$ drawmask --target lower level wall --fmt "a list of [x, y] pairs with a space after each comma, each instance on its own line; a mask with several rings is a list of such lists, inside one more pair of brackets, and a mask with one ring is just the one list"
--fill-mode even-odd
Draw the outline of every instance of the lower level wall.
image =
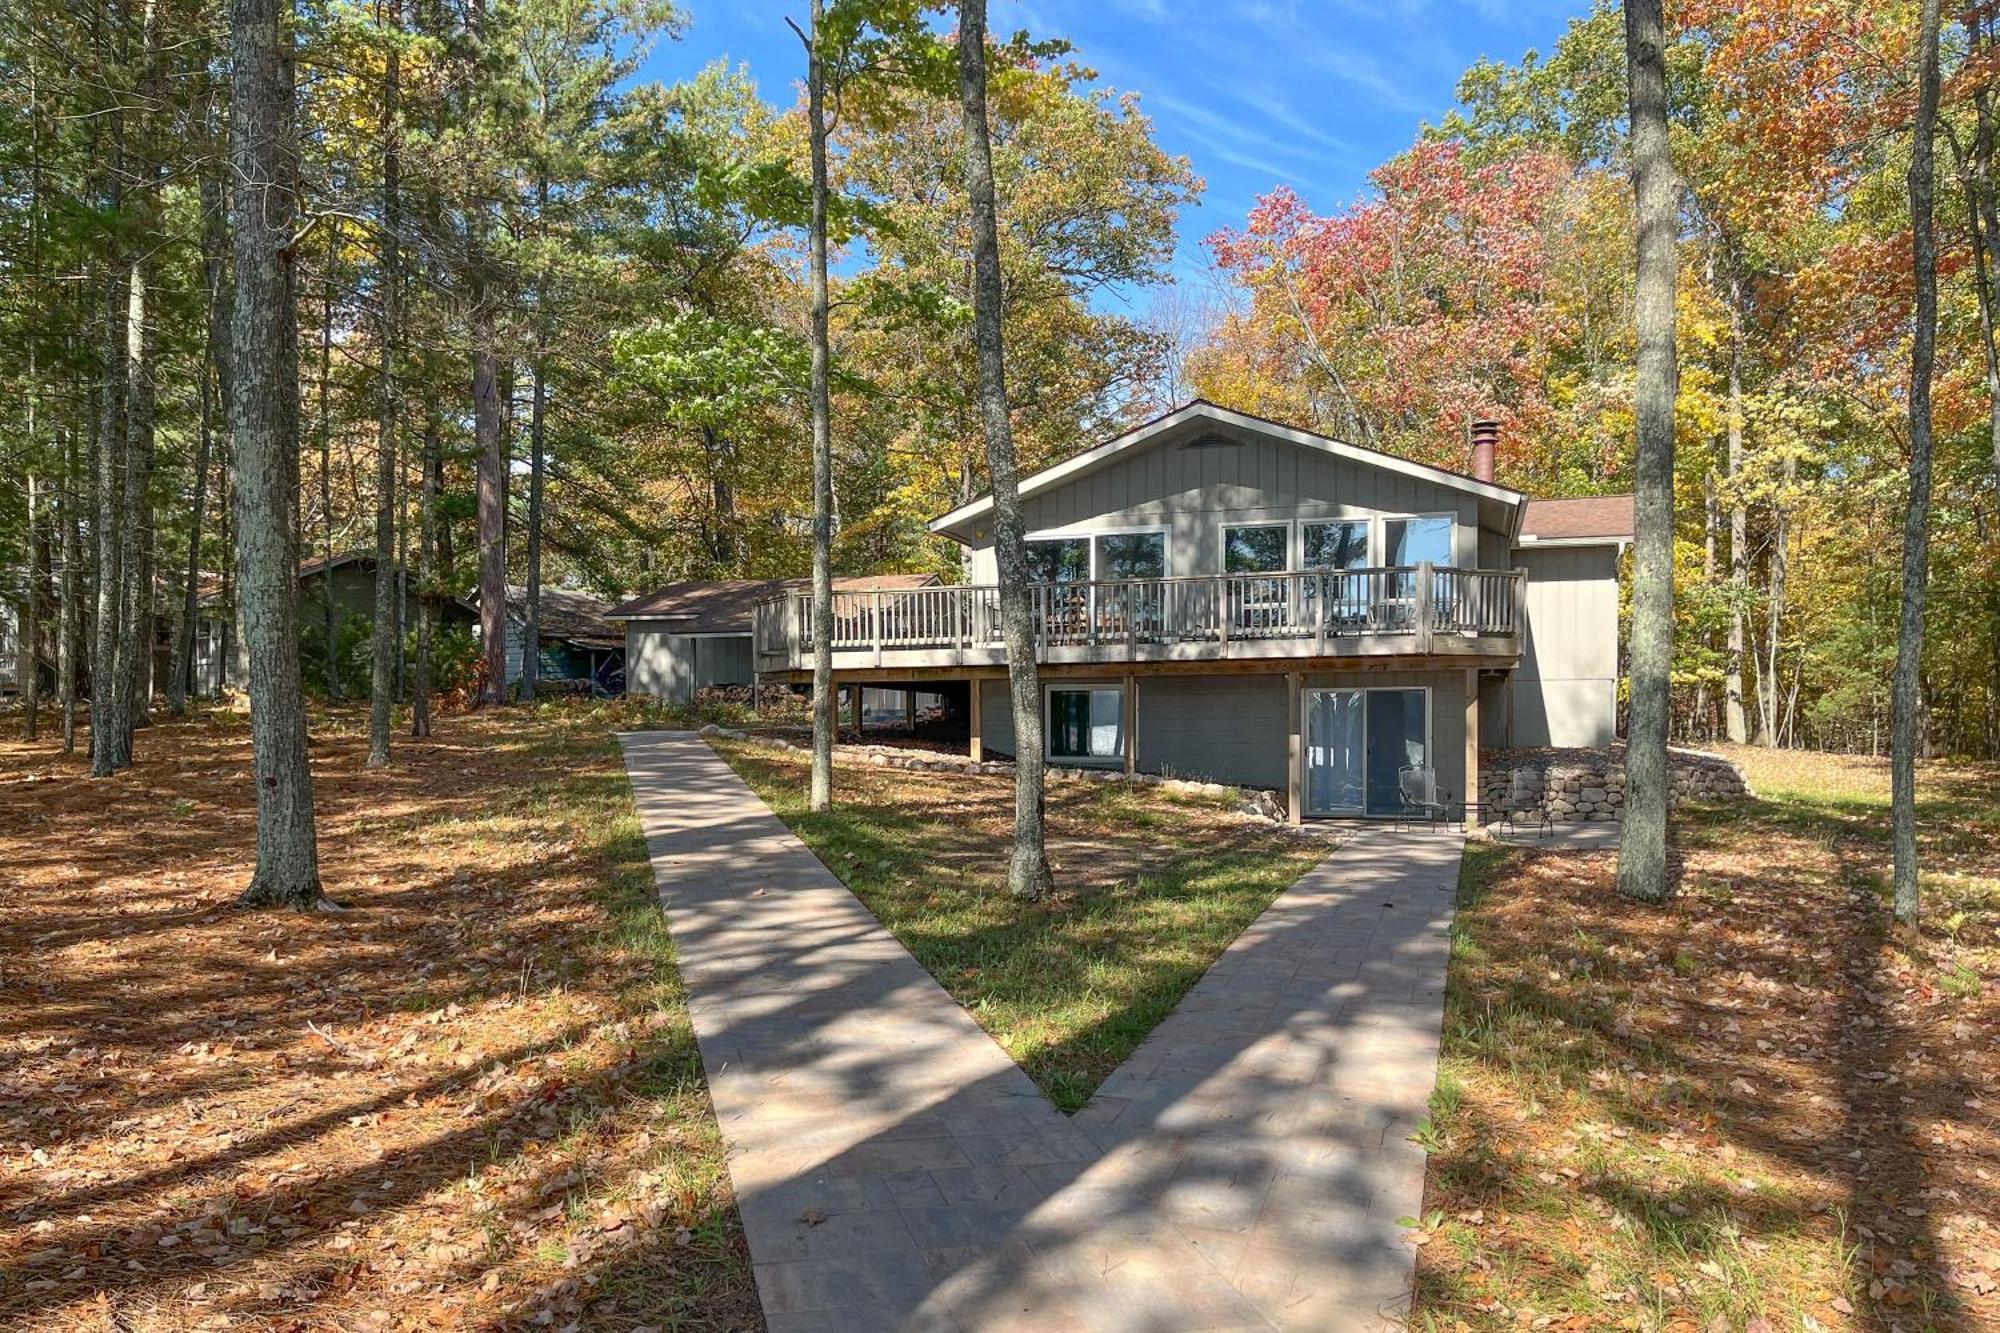
[[[1284, 674], [1260, 674], [1145, 676], [1133, 678], [1137, 691], [1137, 768], [1141, 771], [1286, 792], [1288, 785], [1288, 701]], [[1458, 797], [1465, 789], [1465, 672], [1459, 671], [1306, 673], [1304, 688], [1424, 687], [1431, 691], [1431, 759], [1440, 789]], [[1014, 754], [1011, 701], [1005, 679], [985, 681], [981, 694], [982, 745], [989, 754]], [[1115, 684], [1118, 676], [1089, 678]]]

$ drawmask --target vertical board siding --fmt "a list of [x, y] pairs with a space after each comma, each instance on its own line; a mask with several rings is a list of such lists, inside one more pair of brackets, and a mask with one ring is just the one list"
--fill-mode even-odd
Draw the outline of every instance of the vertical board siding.
[[1283, 675], [1165, 676], [1138, 678], [1138, 767], [1141, 771], [1282, 790], [1286, 787], [1287, 705]]
[[1527, 631], [1523, 660], [1509, 682], [1509, 743], [1522, 746], [1602, 746], [1615, 737], [1618, 658], [1617, 549], [1613, 545], [1544, 549], [1520, 548], [1515, 558], [1529, 573], [1526, 587]]
[[[1489, 568], [1507, 568], [1506, 536], [1478, 528], [1479, 501], [1458, 489], [1259, 435], [1246, 437], [1216, 430], [1187, 440], [1159, 442], [1117, 459], [1091, 473], [1023, 501], [1028, 530], [1072, 529], [1081, 532], [1160, 525], [1169, 528], [1169, 573], [1178, 577], [1220, 572], [1223, 524], [1448, 512], [1457, 518], [1453, 558], [1460, 564]], [[989, 537], [973, 545], [967, 576], [976, 584], [997, 581]]]

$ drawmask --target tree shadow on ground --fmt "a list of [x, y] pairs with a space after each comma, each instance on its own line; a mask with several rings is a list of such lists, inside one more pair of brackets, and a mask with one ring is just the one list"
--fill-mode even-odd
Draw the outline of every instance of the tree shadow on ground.
[[[1603, 1319], [1682, 1311], [1700, 1323], [1810, 1315], [1825, 1325], [1908, 1330], [1985, 1327], [2000, 1305], [1966, 1280], [2000, 1238], [1999, 1147], [1991, 1120], [1969, 1124], [1965, 1109], [1991, 1094], [1995, 1073], [1993, 989], [1957, 996], [1938, 986], [1945, 932], [1897, 936], [1879, 890], [1884, 814], [1861, 803], [1757, 800], [1686, 812], [1676, 823], [1685, 891], [1665, 909], [1644, 909], [1614, 897], [1615, 856], [1505, 849], [1467, 875], [1447, 1031], [1447, 1063], [1430, 1203], [1446, 1220], [1421, 1269], [1422, 1302], [1439, 1314], [1496, 1324], [1526, 1308]], [[1996, 818], [1962, 782], [1950, 781], [1924, 807], [1928, 856], [1954, 846], [1977, 863], [1992, 863]], [[1993, 970], [1991, 922], [1951, 946]]]
[[245, 912], [232, 904], [248, 874], [254, 834], [242, 721], [212, 717], [148, 728], [134, 769], [100, 782], [42, 751], [0, 741], [0, 957], [0, 1125], [23, 1150], [0, 1163], [0, 1323], [24, 1329], [221, 1327], [470, 1328], [584, 1321], [593, 1327], [755, 1328], [761, 1324], [706, 1091], [623, 775], [601, 719], [583, 705], [443, 719], [432, 742], [399, 742], [393, 768], [366, 771], [358, 714], [322, 718], [313, 748], [325, 884], [351, 910], [335, 915]]

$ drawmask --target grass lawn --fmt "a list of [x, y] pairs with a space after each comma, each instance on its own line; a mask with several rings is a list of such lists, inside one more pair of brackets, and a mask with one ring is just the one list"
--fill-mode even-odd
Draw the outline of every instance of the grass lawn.
[[816, 816], [805, 803], [807, 756], [753, 741], [716, 740], [722, 756], [1064, 1110], [1076, 1111], [1264, 907], [1330, 851], [1330, 843], [1236, 816], [1229, 802], [1141, 787], [1052, 778], [1048, 804], [1049, 849], [1060, 892], [1045, 903], [1017, 903], [1005, 891], [1005, 857], [1012, 826], [1012, 778], [894, 770], [842, 763], [836, 770], [836, 809]]
[[393, 768], [365, 769], [365, 715], [346, 710], [315, 719], [313, 753], [325, 887], [350, 910], [336, 915], [240, 911], [231, 902], [249, 877], [254, 831], [245, 721], [223, 712], [143, 730], [133, 770], [94, 782], [82, 761], [20, 743], [15, 719], [0, 740], [0, 1328], [31, 1330], [636, 1328], [721, 1330], [762, 1328], [718, 1137], [607, 711], [583, 704], [443, 718], [432, 741], [398, 741]]
[[1416, 1325], [1441, 1330], [1530, 1327], [1719, 1330], [1827, 1329], [1934, 1330], [2000, 1327], [2000, 804], [2000, 766], [1931, 764], [1920, 786], [1926, 926], [1914, 937], [1893, 929], [1886, 905], [1887, 766], [1862, 759], [1736, 751], [1760, 799], [1692, 813], [1677, 824], [1682, 894], [1665, 910], [1625, 904], [1613, 895], [1614, 857], [1483, 848], [1468, 854], [1455, 933], [1443, 1072], [1434, 1106]]

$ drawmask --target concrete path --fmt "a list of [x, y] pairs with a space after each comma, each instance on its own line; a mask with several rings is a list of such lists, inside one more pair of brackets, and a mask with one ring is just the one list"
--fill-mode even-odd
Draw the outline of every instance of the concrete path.
[[1392, 1326], [1407, 1305], [1413, 1258], [1395, 1221], [1420, 1209], [1424, 1153], [1409, 1141], [1434, 1086], [1449, 916], [1463, 838], [1429, 830], [1360, 829], [1257, 919], [1076, 1118], [1067, 1118], [696, 735], [648, 732], [621, 737], [662, 900], [666, 909], [771, 1333], [913, 1330], [1158, 1333], [1180, 1330], [1362, 1329]]

